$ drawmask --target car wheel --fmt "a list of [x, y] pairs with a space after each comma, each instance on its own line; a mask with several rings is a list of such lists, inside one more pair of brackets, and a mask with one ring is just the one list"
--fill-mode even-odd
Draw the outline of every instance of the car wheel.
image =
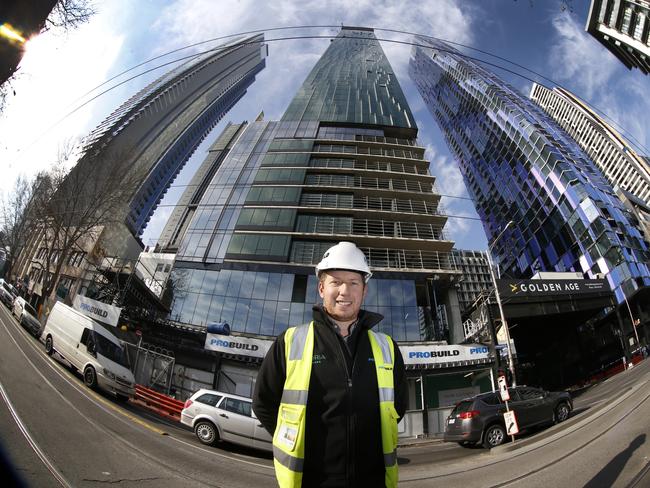
[[89, 366], [85, 368], [84, 373], [84, 382], [89, 388], [94, 389], [97, 387], [97, 380], [96, 373], [93, 367]]
[[212, 422], [206, 421], [199, 421], [195, 426], [194, 430], [197, 437], [203, 444], [208, 445], [214, 445], [219, 439], [219, 435], [218, 431], [216, 427]]
[[564, 421], [568, 419], [570, 412], [569, 406], [565, 403], [561, 403], [556, 407], [555, 412], [555, 423], [559, 423]]
[[46, 338], [45, 345], [45, 350], [47, 354], [51, 356], [53, 354], [54, 350], [53, 345], [53, 341], [51, 336], [49, 336]]
[[488, 449], [496, 447], [500, 445], [504, 442], [506, 434], [504, 427], [498, 424], [496, 424], [489, 427], [484, 433], [483, 446]]

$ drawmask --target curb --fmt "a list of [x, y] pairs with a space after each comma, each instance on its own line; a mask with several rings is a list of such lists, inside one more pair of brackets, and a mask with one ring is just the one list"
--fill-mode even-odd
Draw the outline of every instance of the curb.
[[516, 442], [492, 448], [489, 452], [490, 455], [496, 455], [524, 449], [531, 450], [536, 449], [544, 445], [555, 441], [572, 433], [577, 430], [594, 421], [599, 417], [605, 414], [626, 400], [631, 396], [649, 383], [647, 378], [642, 382], [632, 387], [627, 391], [618, 397], [615, 401], [600, 405], [596, 407], [586, 416], [567, 426], [566, 423], [556, 425], [562, 426], [557, 431], [542, 439], [535, 439], [528, 442], [528, 439], [523, 440], [519, 443]]
[[398, 440], [398, 447], [411, 447], [423, 445], [439, 444], [444, 442], [443, 438], [439, 437], [432, 437], [430, 438], [406, 438], [403, 440]]

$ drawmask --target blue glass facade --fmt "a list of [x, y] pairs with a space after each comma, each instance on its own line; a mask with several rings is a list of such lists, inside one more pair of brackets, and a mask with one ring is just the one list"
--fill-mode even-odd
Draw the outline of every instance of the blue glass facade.
[[384, 314], [383, 329], [400, 341], [449, 339], [450, 331], [443, 286], [460, 274], [451, 253], [452, 245], [443, 228], [447, 219], [438, 209], [440, 197], [433, 189], [435, 178], [428, 173], [429, 162], [424, 159], [424, 148], [417, 144], [417, 128], [403, 93], [372, 29], [343, 28], [308, 76], [279, 122], [257, 121], [248, 125], [220, 164], [180, 240], [172, 281], [174, 299], [170, 319], [200, 326], [212, 321], [227, 321], [234, 331], [274, 337], [288, 327], [310, 320], [312, 306], [319, 301], [313, 269], [327, 248], [342, 240], [354, 241], [364, 252], [374, 273], [364, 307]]
[[602, 273], [608, 279], [619, 303], [636, 290], [650, 284], [649, 251], [638, 230], [628, 218], [624, 207], [603, 175], [572, 138], [536, 105], [497, 77], [444, 43], [419, 36], [410, 61], [409, 72], [426, 104], [442, 130], [450, 149], [457, 159], [466, 185], [481, 218], [489, 241], [493, 240], [511, 219], [514, 223], [493, 247], [503, 270], [513, 277], [530, 277], [537, 271], [579, 271], [591, 279]]

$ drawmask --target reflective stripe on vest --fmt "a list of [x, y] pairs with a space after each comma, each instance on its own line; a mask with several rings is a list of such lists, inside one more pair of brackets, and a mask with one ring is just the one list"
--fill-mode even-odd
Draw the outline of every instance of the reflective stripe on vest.
[[304, 461], [305, 416], [312, 362], [313, 350], [313, 323], [301, 326], [287, 329], [285, 337], [286, 378], [273, 439], [274, 466], [277, 480], [281, 488], [301, 487]]
[[[301, 488], [304, 462], [304, 442], [305, 436], [307, 399], [311, 372], [314, 341], [313, 322], [309, 324], [287, 329], [285, 336], [286, 379], [273, 440], [274, 467], [280, 488]], [[369, 337], [374, 359], [379, 391], [382, 450], [384, 458], [386, 488], [396, 488], [398, 479], [397, 454], [397, 414], [394, 407], [394, 387], [393, 380], [394, 346], [391, 340], [385, 334], [368, 331]]]
[[379, 390], [381, 430], [382, 436], [382, 447], [385, 469], [385, 486], [391, 488], [396, 487], [398, 482], [397, 447], [398, 433], [397, 423], [398, 416], [394, 406], [394, 377], [393, 373], [394, 361], [394, 344], [385, 334], [369, 331], [369, 337], [375, 362]]

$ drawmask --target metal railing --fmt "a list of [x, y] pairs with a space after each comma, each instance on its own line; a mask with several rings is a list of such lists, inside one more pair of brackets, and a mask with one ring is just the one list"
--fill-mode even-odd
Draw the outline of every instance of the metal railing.
[[[459, 270], [451, 253], [447, 252], [412, 250], [361, 247], [368, 261], [369, 266], [374, 269], [405, 270], [428, 270], [435, 271], [439, 270], [454, 271]], [[324, 252], [333, 244], [331, 243], [294, 242], [291, 253], [291, 262], [309, 265], [314, 265], [321, 261]]]
[[309, 163], [309, 167], [320, 168], [349, 169], [354, 169], [374, 171], [380, 171], [420, 175], [425, 176], [430, 176], [429, 172], [424, 168], [420, 168], [406, 164], [401, 163], [374, 161], [345, 159], [337, 158], [312, 158]]
[[444, 215], [444, 209], [442, 205], [423, 201], [378, 197], [335, 194], [325, 194], [303, 193], [301, 197], [300, 205], [304, 207], [329, 208], [341, 208], [363, 210], [376, 210], [415, 214], [438, 215]]
[[324, 234], [328, 235], [345, 234], [367, 237], [385, 237], [409, 239], [438, 240], [450, 240], [446, 232], [440, 227], [425, 223], [407, 222], [373, 219], [362, 219], [347, 217], [342, 217], [303, 215], [298, 218], [296, 232]]
[[411, 192], [433, 194], [433, 184], [416, 181], [399, 180], [379, 178], [338, 175], [307, 175], [305, 181], [305, 185], [322, 186], [330, 186], [355, 188], [376, 189], [400, 191], [407, 191]]
[[329, 153], [355, 155], [369, 155], [405, 159], [423, 161], [422, 157], [418, 155], [416, 151], [388, 148], [384, 146], [374, 147], [362, 147], [340, 144], [334, 144], [321, 143], [314, 145], [312, 152], [317, 153]]

